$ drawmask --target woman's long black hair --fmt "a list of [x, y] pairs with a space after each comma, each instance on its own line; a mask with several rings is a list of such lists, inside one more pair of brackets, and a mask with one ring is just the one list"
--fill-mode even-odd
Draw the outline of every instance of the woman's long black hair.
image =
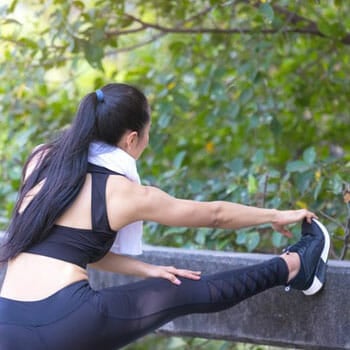
[[[48, 235], [58, 217], [62, 215], [76, 197], [84, 184], [88, 162], [88, 151], [90, 142], [94, 140], [102, 141], [115, 146], [127, 130], [136, 131], [141, 135], [150, 118], [148, 104], [146, 98], [142, 92], [133, 86], [115, 83], [106, 85], [101, 89], [103, 93], [103, 99], [97, 97], [95, 92], [86, 95], [80, 103], [76, 116], [71, 126], [52, 142], [39, 147], [31, 154], [24, 167], [23, 175], [34, 156], [39, 160], [34, 170], [22, 183], [16, 205], [7, 232], [7, 237], [5, 243], [1, 248], [0, 262], [5, 262], [13, 258], [31, 246], [45, 239]], [[22, 212], [19, 211], [23, 200], [30, 190], [42, 180], [42, 187]]]

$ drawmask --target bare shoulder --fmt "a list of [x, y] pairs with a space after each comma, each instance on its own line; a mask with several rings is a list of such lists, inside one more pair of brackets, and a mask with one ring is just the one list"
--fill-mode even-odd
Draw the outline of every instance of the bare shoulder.
[[107, 198], [110, 198], [112, 200], [116, 200], [120, 196], [125, 196], [126, 194], [130, 196], [136, 196], [146, 190], [146, 186], [141, 185], [134, 182], [128, 179], [127, 177], [119, 175], [112, 175], [108, 177], [107, 188]]
[[141, 202], [145, 199], [147, 191], [147, 187], [141, 185], [134, 182], [123, 176], [116, 175], [116, 176], [113, 175], [108, 177], [106, 192], [107, 211], [110, 224], [111, 227], [116, 230], [132, 222], [145, 219], [143, 218], [142, 209], [140, 213]]
[[24, 181], [26, 180], [36, 167], [41, 161], [44, 158], [47, 151], [43, 148], [44, 144], [40, 144], [34, 148], [31, 154], [35, 154], [30, 160], [27, 164], [26, 169], [25, 167]]
[[195, 227], [211, 225], [213, 221], [212, 217], [213, 205], [208, 202], [199, 202], [191, 200], [176, 198], [168, 194], [157, 187], [140, 185], [131, 181], [124, 177], [120, 176], [111, 176], [107, 185], [107, 209], [110, 222], [112, 228], [117, 229], [125, 225], [138, 220], [153, 221], [170, 226], [190, 226]]

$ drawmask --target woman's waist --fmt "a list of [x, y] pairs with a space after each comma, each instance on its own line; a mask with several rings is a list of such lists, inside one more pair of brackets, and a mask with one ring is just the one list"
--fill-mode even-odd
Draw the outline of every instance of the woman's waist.
[[22, 253], [8, 263], [6, 274], [0, 293], [0, 297], [21, 301], [36, 301], [46, 298], [69, 285], [79, 281], [88, 279], [87, 272], [84, 268], [74, 264], [54, 258], [28, 253]]
[[61, 320], [79, 308], [89, 300], [89, 306], [94, 305], [98, 308], [99, 303], [97, 293], [90, 288], [88, 281], [82, 280], [71, 284], [61, 289], [48, 297], [35, 301], [21, 301], [0, 297], [0, 324], [10, 324], [28, 326], [41, 326]]

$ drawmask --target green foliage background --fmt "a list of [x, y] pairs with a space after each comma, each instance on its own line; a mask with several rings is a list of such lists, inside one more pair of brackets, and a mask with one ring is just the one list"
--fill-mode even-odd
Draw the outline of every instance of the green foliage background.
[[[70, 122], [83, 95], [109, 82], [121, 81], [137, 85], [146, 92], [152, 107], [152, 130], [150, 147], [139, 164], [144, 183], [157, 185], [175, 196], [200, 200], [224, 199], [252, 205], [285, 209], [307, 207], [316, 212], [332, 234], [332, 258], [347, 258], [349, 209], [343, 199], [343, 191], [347, 189], [350, 163], [349, 101], [350, 91], [350, 4], [345, 1], [286, 1], [163, 0], [27, 1], [19, 0], [0, 4], [0, 97], [0, 176], [0, 217], [2, 228], [6, 228], [19, 184], [22, 165], [33, 147], [45, 141]], [[233, 231], [229, 230], [170, 228], [147, 222], [145, 239], [148, 243], [166, 245], [241, 251], [278, 252], [287, 242], [281, 235], [266, 227]], [[295, 239], [298, 239], [298, 227], [294, 227]]]

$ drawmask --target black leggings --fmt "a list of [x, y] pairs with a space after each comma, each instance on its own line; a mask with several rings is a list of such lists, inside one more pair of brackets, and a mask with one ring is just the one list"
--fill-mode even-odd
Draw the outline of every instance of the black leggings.
[[108, 288], [97, 291], [92, 290], [87, 281], [80, 281], [68, 286], [49, 297], [38, 301], [24, 302], [0, 298], [0, 350], [76, 350], [117, 349], [135, 340], [177, 317], [188, 314], [216, 312], [230, 307], [249, 297], [272, 287], [287, 283], [288, 269], [284, 259], [277, 257], [260, 264], [205, 276], [198, 281], [183, 279], [181, 285], [177, 286], [164, 279], [149, 279], [122, 286]]

